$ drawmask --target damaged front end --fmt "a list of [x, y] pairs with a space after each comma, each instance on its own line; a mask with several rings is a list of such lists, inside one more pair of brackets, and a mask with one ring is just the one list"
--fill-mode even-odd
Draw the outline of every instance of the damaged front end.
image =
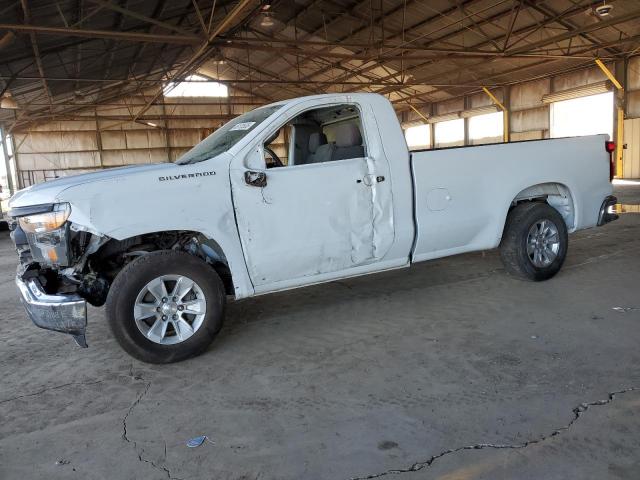
[[[78, 345], [86, 348], [87, 299], [93, 304], [91, 295], [97, 298], [95, 283], [87, 284], [87, 279], [82, 274], [88, 256], [110, 239], [89, 232], [67, 221], [72, 208], [67, 203], [30, 206], [12, 209], [8, 214], [13, 218], [11, 237], [14, 242], [20, 261], [17, 271], [16, 282], [26, 312], [35, 325], [42, 328], [69, 334], [73, 336]], [[105, 291], [101, 296], [107, 296]]]
[[31, 278], [25, 281], [18, 274], [16, 281], [25, 310], [35, 325], [45, 329], [71, 334], [78, 345], [85, 348], [87, 347], [85, 334], [87, 322], [86, 305], [86, 300], [76, 294], [57, 294], [51, 295], [46, 293], [42, 285], [37, 278]]

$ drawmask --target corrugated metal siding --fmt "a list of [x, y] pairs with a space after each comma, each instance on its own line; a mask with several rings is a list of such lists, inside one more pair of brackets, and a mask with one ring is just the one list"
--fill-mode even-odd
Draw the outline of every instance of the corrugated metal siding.
[[628, 68], [629, 71], [628, 76], [628, 84], [627, 88], [630, 90], [640, 90], [640, 56], [636, 56], [629, 59]]
[[624, 121], [624, 143], [628, 146], [623, 152], [623, 178], [631, 178], [636, 179], [640, 178], [640, 118], [633, 119], [629, 119]]
[[517, 133], [511, 133], [511, 140], [514, 141], [537, 140], [544, 139], [544, 130], [533, 130], [525, 132]]
[[544, 103], [550, 103], [562, 101], [605, 93], [613, 89], [611, 82], [607, 80], [607, 81], [600, 82], [588, 85], [560, 91], [544, 95], [542, 99]]
[[636, 118], [640, 117], [640, 90], [635, 91], [631, 91], [627, 92], [626, 96], [627, 106], [627, 114], [628, 118]]
[[538, 131], [542, 130], [548, 132], [550, 119], [549, 118], [549, 108], [548, 106], [512, 112], [510, 116], [511, 131], [514, 133], [521, 133], [531, 131]]
[[[231, 92], [232, 98], [164, 98], [165, 105], [152, 106], [145, 114], [156, 127], [140, 122], [125, 121], [147, 101], [140, 96], [126, 98], [79, 114], [77, 120], [63, 120], [35, 124], [26, 131], [14, 131], [20, 187], [58, 177], [76, 174], [97, 169], [119, 166], [174, 161], [232, 117], [253, 109], [255, 105], [236, 105], [232, 102], [251, 103], [251, 97], [238, 92]], [[166, 114], [171, 119], [161, 119]]]
[[[579, 70], [565, 74], [559, 75], [552, 78], [552, 87], [553, 91], [557, 92], [585, 86], [608, 80], [606, 76], [599, 67], [595, 66], [593, 67]], [[615, 71], [613, 63], [609, 62], [604, 63], [611, 71]]]
[[[494, 105], [492, 100], [483, 92], [478, 94], [470, 95], [468, 98], [468, 106], [471, 108], [476, 108]], [[491, 91], [501, 102], [503, 102], [503, 93], [501, 89]]]
[[[18, 170], [27, 173], [23, 187], [35, 181], [106, 167], [133, 164], [174, 161], [190, 148], [226, 122], [225, 117], [235, 116], [256, 107], [245, 103], [261, 103], [244, 93], [231, 91], [230, 99], [207, 99], [165, 98], [164, 106], [154, 106], [144, 115], [159, 119], [151, 121], [160, 128], [105, 117], [129, 116], [148, 100], [141, 96], [127, 98], [77, 115], [77, 119], [35, 124], [26, 131], [14, 131]], [[594, 66], [552, 78], [538, 79], [508, 87], [507, 103], [510, 113], [511, 140], [549, 138], [549, 107], [543, 103], [543, 96], [556, 92], [595, 84], [605, 79], [601, 71]], [[492, 104], [484, 93], [474, 93], [466, 98], [457, 97], [430, 104], [417, 104], [422, 114], [448, 115], [455, 119], [466, 105], [468, 110]], [[628, 88], [626, 95], [627, 119], [640, 118], [640, 56], [629, 59]], [[628, 123], [625, 157], [624, 177], [640, 176], [634, 165], [638, 165], [638, 147], [637, 123]], [[424, 119], [411, 110], [402, 114], [405, 124], [424, 124]], [[493, 93], [503, 102], [504, 89], [494, 89]], [[164, 114], [172, 117], [163, 120]]]
[[449, 101], [439, 102], [436, 106], [435, 111], [437, 115], [445, 115], [454, 112], [458, 112], [464, 109], [464, 98], [456, 98], [458, 99], [447, 100]]
[[511, 87], [510, 96], [510, 107], [511, 111], [517, 111], [541, 107], [543, 106], [542, 97], [550, 92], [551, 79], [547, 78], [514, 85]]

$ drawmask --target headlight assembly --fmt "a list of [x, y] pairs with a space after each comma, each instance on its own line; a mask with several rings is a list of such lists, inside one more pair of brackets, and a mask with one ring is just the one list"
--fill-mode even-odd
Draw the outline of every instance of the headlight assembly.
[[29, 233], [43, 233], [50, 232], [59, 228], [64, 225], [71, 213], [71, 208], [68, 203], [56, 204], [51, 212], [36, 214], [19, 218], [19, 223], [24, 232]]

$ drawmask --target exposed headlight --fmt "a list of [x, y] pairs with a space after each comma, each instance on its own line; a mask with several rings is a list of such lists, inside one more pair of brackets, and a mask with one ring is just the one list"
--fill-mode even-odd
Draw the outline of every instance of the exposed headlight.
[[53, 211], [49, 212], [27, 216], [19, 218], [19, 223], [24, 232], [29, 233], [46, 233], [60, 228], [67, 220], [71, 213], [71, 206], [67, 203], [64, 203], [55, 205]]

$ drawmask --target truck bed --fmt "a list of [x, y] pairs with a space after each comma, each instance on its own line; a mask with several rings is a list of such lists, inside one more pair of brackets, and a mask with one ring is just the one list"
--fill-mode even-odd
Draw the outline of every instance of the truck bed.
[[414, 190], [416, 237], [412, 254], [413, 261], [421, 261], [469, 251], [495, 248], [499, 245], [508, 210], [515, 200], [537, 192], [548, 196], [550, 203], [562, 213], [570, 232], [595, 226], [602, 199], [613, 191], [609, 178], [610, 156], [605, 149], [606, 134], [593, 136], [514, 142], [467, 147], [444, 148], [411, 152], [410, 159]]

